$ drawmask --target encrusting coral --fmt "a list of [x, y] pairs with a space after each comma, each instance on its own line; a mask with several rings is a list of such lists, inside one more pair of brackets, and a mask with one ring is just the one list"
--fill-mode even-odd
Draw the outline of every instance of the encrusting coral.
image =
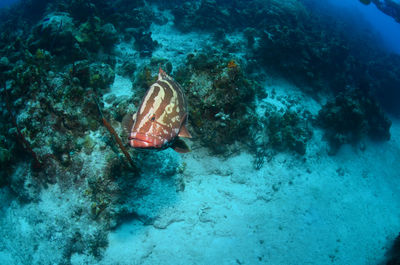
[[4, 87], [3, 91], [3, 95], [6, 102], [6, 106], [9, 113], [12, 124], [15, 126], [16, 130], [17, 138], [26, 151], [27, 152], [29, 153], [32, 158], [34, 162], [33, 164], [34, 168], [38, 170], [38, 169], [42, 168], [43, 164], [40, 160], [37, 154], [32, 148], [30, 143], [29, 142], [22, 133], [21, 130], [18, 125], [10, 105], [8, 93], [6, 87]]
[[235, 60], [225, 60], [218, 56], [213, 56], [202, 53], [195, 55], [189, 54], [187, 58], [187, 62], [184, 68], [178, 69], [175, 75], [177, 80], [187, 90], [185, 91], [189, 104], [189, 120], [194, 130], [196, 135], [202, 142], [206, 146], [218, 153], [224, 153], [228, 151], [230, 145], [236, 142], [247, 143], [252, 140], [249, 136], [249, 128], [254, 122], [254, 101], [257, 84], [247, 79], [243, 71], [239, 65]]

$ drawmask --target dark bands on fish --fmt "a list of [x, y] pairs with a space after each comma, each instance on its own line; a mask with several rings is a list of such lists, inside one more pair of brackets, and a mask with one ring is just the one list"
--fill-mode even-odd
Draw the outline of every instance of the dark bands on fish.
[[[187, 105], [181, 87], [160, 68], [158, 80], [149, 88], [144, 97], [138, 111], [130, 133], [130, 143], [133, 147], [144, 148], [159, 148], [171, 146], [175, 141], [182, 128], [186, 125], [187, 109]], [[183, 137], [191, 137], [185, 127]], [[182, 145], [174, 149], [182, 153]]]

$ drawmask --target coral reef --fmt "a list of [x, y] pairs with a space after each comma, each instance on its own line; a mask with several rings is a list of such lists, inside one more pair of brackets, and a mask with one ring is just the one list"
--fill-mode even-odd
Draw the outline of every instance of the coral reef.
[[76, 24], [69, 13], [65, 12], [56, 12], [46, 15], [33, 29], [33, 31], [28, 40], [29, 50], [34, 51], [39, 48], [46, 50], [56, 55], [61, 59], [68, 62], [85, 58], [88, 53], [96, 53], [101, 49], [109, 51], [118, 40], [117, 32], [113, 24], [104, 22], [97, 16], [88, 17], [87, 21], [80, 24]]
[[120, 16], [116, 22], [116, 27], [121, 29], [121, 32], [123, 32], [125, 41], [134, 38], [134, 43], [133, 47], [140, 52], [140, 56], [145, 57], [151, 56], [153, 51], [158, 45], [157, 41], [152, 39], [150, 30], [150, 26], [153, 21], [160, 19], [161, 15], [155, 15], [152, 9], [147, 6], [143, 0], [135, 1], [128, 1], [122, 0], [120, 1], [116, 1], [113, 8], [118, 10]]
[[231, 59], [227, 60], [217, 56], [212, 56], [201, 53], [197, 55], [189, 54], [187, 60], [186, 66], [177, 70], [175, 77], [184, 87], [189, 104], [189, 120], [195, 132], [195, 136], [199, 138], [204, 145], [216, 152], [222, 153], [226, 152], [231, 144], [238, 142], [250, 144], [249, 129], [254, 122], [254, 106], [255, 92], [257, 88], [256, 83], [247, 79], [239, 64]]
[[74, 46], [74, 36], [76, 29], [75, 25], [72, 19], [68, 13], [62, 12], [56, 12], [48, 15], [41, 20], [33, 30], [29, 43], [30, 43], [31, 51], [37, 50], [38, 48], [42, 48], [46, 50], [50, 51], [55, 54], [61, 54], [66, 52], [70, 52], [73, 54], [76, 49]]
[[[274, 13], [286, 7], [290, 8], [290, 12], [296, 12], [296, 8], [300, 6], [297, 0], [292, 0], [283, 2], [274, 0], [270, 0], [262, 2], [258, 1], [234, 1], [230, 2], [210, 0], [203, 0], [201, 1], [187, 1], [183, 5], [169, 1], [170, 7], [174, 16], [174, 22], [176, 27], [181, 31], [186, 32], [196, 30], [212, 31], [214, 32], [220, 30], [230, 32], [248, 27], [257, 27], [262, 28], [268, 21], [269, 15]], [[282, 11], [278, 15], [282, 15]]]
[[11, 109], [11, 108], [8, 97], [9, 98], [6, 87], [5, 89], [4, 87], [4, 98], [6, 102], [6, 104], [7, 110], [10, 116], [11, 121], [14, 126], [16, 130], [16, 136], [21, 145], [23, 146], [26, 151], [30, 154], [34, 161], [34, 164], [33, 164], [36, 169], [40, 169], [43, 165], [41, 161], [39, 160], [38, 156], [35, 151], [34, 152], [30, 144], [22, 133], [17, 123], [14, 115]]
[[203, 0], [198, 7], [196, 2], [187, 1], [185, 4], [177, 6], [172, 12], [174, 16], [174, 22], [177, 27], [184, 32], [190, 31], [194, 29], [207, 30], [218, 28], [224, 28], [224, 25], [229, 16], [228, 12], [223, 12], [218, 6], [216, 1], [212, 0]]
[[137, 65], [134, 60], [134, 58], [124, 58], [120, 65], [119, 66], [116, 70], [119, 75], [130, 78], [132, 80], [133, 80], [134, 74], [137, 69]]
[[282, 114], [275, 110], [275, 111], [268, 110], [265, 112], [266, 120], [264, 121], [267, 128], [268, 144], [276, 150], [281, 151], [288, 149], [293, 151], [303, 156], [306, 152], [306, 147], [307, 141], [312, 137], [312, 131], [309, 125], [310, 114], [306, 112], [298, 113], [293, 110], [288, 109]]
[[99, 17], [93, 17], [89, 18], [87, 22], [81, 24], [74, 35], [75, 40], [76, 40], [80, 47], [82, 47], [90, 51], [95, 52], [102, 48], [107, 50], [111, 49], [113, 45], [118, 39], [117, 32], [113, 24], [109, 23], [103, 24]]
[[334, 29], [330, 26], [330, 34], [325, 33], [328, 24], [333, 25], [333, 23], [320, 18], [315, 13], [311, 13], [299, 2], [296, 4], [282, 4], [276, 1], [271, 1], [271, 10], [265, 13], [265, 24], [262, 31], [257, 30], [257, 34], [251, 34], [259, 38], [258, 45], [253, 49], [255, 54], [265, 66], [282, 74], [287, 78], [302, 86], [307, 85], [311, 85], [314, 90], [326, 89], [330, 86], [337, 87], [347, 78], [342, 70], [346, 68], [350, 48], [349, 43], [344, 37], [341, 29]]
[[[282, 1], [270, 0], [261, 2], [255, 1], [248, 2], [242, 1], [235, 1], [231, 2], [204, 0], [202, 1], [187, 1], [183, 5], [170, 1], [166, 5], [172, 9], [175, 25], [178, 29], [184, 32], [199, 30], [212, 31], [216, 37], [216, 41], [223, 42], [226, 35], [233, 32], [243, 30], [243, 34], [247, 42], [247, 49], [248, 58], [256, 58], [256, 61], [269, 71], [274, 71], [293, 81], [308, 92], [317, 93], [321, 91], [332, 91], [336, 94], [344, 91], [347, 85], [357, 87], [369, 83], [369, 87], [378, 97], [385, 108], [395, 113], [400, 112], [391, 99], [398, 98], [398, 89], [400, 82], [398, 78], [398, 55], [388, 57], [379, 40], [367, 34], [367, 22], [354, 19], [345, 12], [337, 10], [335, 18], [329, 15], [336, 7], [328, 5], [315, 3], [315, 1]], [[343, 22], [336, 23], [336, 19]], [[367, 60], [372, 63], [366, 65]]]
[[153, 51], [158, 45], [157, 41], [154, 41], [151, 36], [151, 32], [145, 32], [142, 27], [137, 29], [131, 31], [131, 32], [135, 40], [134, 46], [136, 50], [138, 50], [141, 56], [143, 57], [147, 56], [151, 56]]
[[374, 140], [390, 140], [390, 132], [391, 122], [386, 116], [374, 98], [359, 89], [350, 90], [346, 93], [342, 93], [335, 97], [335, 99], [325, 104], [319, 112], [317, 119], [319, 125], [323, 127], [326, 131], [325, 135], [330, 145], [330, 153], [335, 153], [342, 144], [347, 143], [355, 143], [361, 140], [363, 137], [368, 136]]

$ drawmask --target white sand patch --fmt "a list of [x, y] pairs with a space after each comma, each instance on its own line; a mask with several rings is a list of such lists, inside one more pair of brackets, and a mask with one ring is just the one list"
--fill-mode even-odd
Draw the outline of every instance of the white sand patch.
[[[203, 48], [214, 44], [210, 34], [197, 32], [183, 33], [177, 30], [174, 26], [171, 15], [165, 15], [169, 20], [169, 22], [161, 26], [153, 23], [150, 28], [151, 36], [153, 40], [158, 42], [158, 45], [152, 53], [152, 58], [161, 59], [168, 59], [172, 64], [174, 71], [186, 62], [186, 58], [188, 54], [197, 52]], [[134, 49], [134, 38], [129, 42], [122, 42], [116, 46], [115, 52], [119, 58], [129, 58], [134, 61], [138, 65], [148, 65], [151, 61], [149, 57], [140, 57], [139, 52]], [[169, 13], [168, 11], [163, 13]]]
[[292, 105], [292, 110], [308, 110], [312, 115], [317, 115], [321, 107], [325, 102], [319, 102], [302, 91], [296, 86], [286, 80], [271, 76], [264, 84], [264, 88], [268, 95], [265, 99], [261, 99], [257, 105], [257, 110], [258, 115], [263, 115], [263, 113], [267, 104], [271, 104], [277, 107], [278, 111], [280, 109], [286, 110], [288, 105]]
[[129, 98], [133, 97], [134, 93], [132, 89], [132, 81], [128, 78], [119, 75], [115, 75], [114, 83], [113, 84], [109, 92], [103, 95], [104, 106], [107, 108], [111, 106], [111, 104], [108, 104], [105, 99], [110, 96], [121, 97], [129, 97]]
[[151, 29], [152, 35], [152, 39], [157, 41], [160, 45], [153, 53], [153, 57], [158, 58], [167, 58], [172, 64], [175, 69], [184, 64], [186, 60], [188, 54], [197, 52], [197, 51], [206, 46], [209, 46], [213, 44], [210, 34], [195, 32], [183, 33], [174, 28], [172, 20], [166, 24], [162, 26], [152, 24]]

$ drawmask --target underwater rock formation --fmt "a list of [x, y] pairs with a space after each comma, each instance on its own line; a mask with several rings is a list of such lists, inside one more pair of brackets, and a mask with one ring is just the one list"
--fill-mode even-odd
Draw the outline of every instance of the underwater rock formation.
[[266, 118], [265, 123], [266, 129], [267, 127], [268, 144], [269, 145], [276, 150], [281, 151], [288, 149], [293, 151], [303, 156], [306, 152], [306, 146], [307, 142], [312, 136], [312, 131], [310, 127], [308, 122], [309, 116], [306, 112], [301, 114], [298, 113], [292, 110], [286, 110], [283, 114], [276, 111], [271, 111], [269, 108], [265, 113]]
[[246, 77], [238, 62], [234, 60], [227, 60], [216, 56], [212, 56], [201, 53], [197, 55], [189, 54], [187, 58], [186, 67], [178, 69], [175, 75], [176, 79], [185, 89], [185, 93], [187, 97], [189, 106], [189, 122], [193, 127], [195, 134], [202, 142], [206, 146], [218, 153], [223, 153], [227, 151], [229, 146], [237, 141], [243, 143], [250, 144], [252, 140], [249, 136], [250, 127], [255, 123], [254, 102], [257, 85]]
[[388, 252], [389, 259], [387, 260], [386, 265], [396, 265], [400, 264], [400, 234], [399, 234], [394, 241], [393, 245], [392, 246]]
[[101, 90], [104, 94], [107, 90], [111, 85], [114, 82], [115, 74], [111, 66], [105, 63], [95, 62], [91, 63], [87, 60], [82, 60], [80, 61], [75, 61], [69, 69], [69, 77], [72, 83], [76, 82], [75, 83], [85, 89], [92, 88], [96, 90]]
[[70, 62], [76, 60], [84, 58], [88, 52], [98, 52], [99, 49], [110, 50], [117, 41], [118, 37], [117, 32], [113, 24], [109, 23], [105, 23], [98, 17], [90, 17], [84, 22], [80, 24], [76, 24], [69, 13], [63, 12], [56, 12], [46, 15], [34, 28], [32, 34], [28, 40], [30, 52], [40, 48], [49, 51], [53, 54], [57, 55], [65, 60]]
[[227, 21], [230, 15], [227, 10], [222, 11], [221, 9], [214, 0], [202, 0], [199, 6], [196, 2], [187, 1], [183, 5], [179, 5], [172, 10], [172, 14], [174, 15], [174, 23], [181, 31], [186, 32], [190, 31], [194, 29], [205, 30], [213, 30], [217, 28], [223, 28], [227, 25]]
[[113, 24], [109, 23], [103, 24], [101, 19], [98, 17], [92, 17], [85, 22], [79, 25], [78, 29], [74, 35], [75, 40], [76, 40], [80, 47], [87, 49], [88, 51], [95, 52], [102, 48], [106, 50], [110, 50], [116, 42], [118, 38], [117, 32]]
[[28, 40], [30, 47], [31, 51], [35, 51], [36, 49], [41, 48], [49, 51], [55, 54], [62, 54], [63, 52], [74, 53], [78, 48], [74, 45], [75, 43], [74, 35], [77, 30], [73, 20], [68, 13], [64, 12], [54, 12], [56, 13], [51, 13], [42, 19], [34, 28], [29, 40]]
[[386, 141], [390, 139], [390, 132], [391, 122], [386, 116], [379, 105], [373, 97], [360, 90], [353, 89], [346, 93], [342, 93], [336, 96], [334, 100], [329, 102], [322, 107], [318, 114], [317, 120], [319, 125], [326, 130], [325, 135], [330, 145], [330, 153], [334, 154], [342, 144], [349, 143], [358, 143], [363, 137], [368, 136], [373, 140]]
[[[341, 30], [331, 28], [333, 27], [339, 27], [326, 19], [322, 19], [315, 14], [310, 12], [298, 2], [295, 6], [274, 3], [271, 12], [266, 13], [266, 22], [261, 32], [258, 28], [256, 35], [253, 33], [259, 39], [258, 44], [254, 49], [254, 53], [267, 68], [278, 72], [282, 74], [288, 79], [293, 81], [301, 87], [310, 86], [315, 90], [327, 89], [342, 86], [347, 77], [344, 70], [348, 64], [349, 56], [351, 47], [349, 42], [345, 39]], [[329, 35], [324, 31], [330, 26]]]
[[296, 12], [296, 8], [301, 7], [297, 0], [281, 1], [274, 0], [262, 1], [240, 1], [236, 0], [227, 2], [223, 1], [206, 0], [200, 1], [186, 1], [183, 5], [179, 3], [175, 3], [169, 0], [169, 6], [172, 10], [175, 26], [181, 31], [186, 32], [196, 30], [212, 31], [214, 32], [222, 29], [228, 32], [231, 32], [249, 27], [257, 27], [261, 28], [270, 22], [269, 15], [278, 15], [284, 13], [279, 9], [289, 8], [291, 12]]
[[157, 41], [154, 41], [151, 36], [151, 32], [146, 32], [141, 28], [137, 29], [139, 30], [132, 31], [132, 34], [135, 40], [134, 46], [136, 50], [138, 50], [141, 56], [143, 57], [147, 56], [151, 56], [151, 55], [154, 50], [158, 45]]

